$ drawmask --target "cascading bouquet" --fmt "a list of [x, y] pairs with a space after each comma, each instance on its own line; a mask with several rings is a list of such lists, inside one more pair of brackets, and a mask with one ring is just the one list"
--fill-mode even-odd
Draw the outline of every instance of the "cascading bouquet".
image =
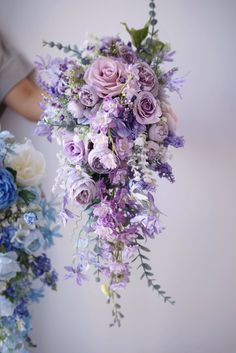
[[162, 63], [172, 61], [174, 52], [170, 50], [170, 46], [160, 41], [156, 27], [157, 22], [154, 2], [150, 0], [150, 19], [143, 29], [136, 30], [124, 24], [131, 37], [132, 43], [125, 44], [120, 37], [90, 38], [82, 48], [64, 46], [60, 43], [44, 42], [44, 44], [72, 53], [76, 58], [39, 59], [36, 63], [39, 83], [45, 92], [42, 118], [36, 129], [36, 134], [46, 136], [50, 140], [54, 137], [62, 147], [62, 151], [59, 155], [60, 165], [56, 183], [62, 190], [63, 203], [60, 215], [65, 224], [70, 218], [80, 219], [76, 211], [72, 211], [71, 206], [82, 206], [87, 216], [87, 220], [82, 230], [76, 229], [76, 248], [72, 265], [66, 267], [66, 278], [74, 277], [80, 286], [87, 278], [87, 270], [93, 265], [97, 282], [103, 278], [102, 291], [113, 305], [112, 314], [115, 321], [110, 325], [119, 324], [123, 316], [116, 298], [120, 298], [119, 289], [124, 288], [130, 280], [132, 262], [139, 260], [142, 271], [141, 278], [146, 278], [149, 285], [167, 302], [174, 303], [155, 281], [146, 253], [150, 250], [144, 245], [149, 238], [153, 238], [163, 230], [159, 220], [160, 212], [155, 203], [154, 196], [157, 186], [157, 176], [164, 177], [173, 183], [174, 179], [171, 166], [167, 162], [169, 155], [169, 147], [183, 147], [183, 138], [176, 135], [177, 117], [168, 103], [166, 90], [179, 92], [183, 80], [173, 78], [177, 68], [165, 72], [161, 67]]
[[31, 315], [29, 309], [30, 304], [37, 302], [44, 296], [44, 285], [56, 290], [57, 274], [52, 268], [51, 262], [44, 251], [53, 244], [53, 237], [59, 236], [58, 228], [55, 224], [57, 214], [54, 200], [50, 203], [46, 201], [39, 186], [45, 169], [45, 161], [42, 154], [34, 149], [33, 145], [29, 140], [21, 144], [16, 143], [12, 134], [4, 130], [0, 134], [0, 352], [5, 353], [27, 353], [26, 345], [35, 346], [29, 336], [31, 329]]

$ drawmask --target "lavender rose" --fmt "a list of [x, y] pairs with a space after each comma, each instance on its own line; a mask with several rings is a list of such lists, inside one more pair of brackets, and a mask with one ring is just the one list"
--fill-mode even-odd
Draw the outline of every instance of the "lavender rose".
[[85, 147], [83, 141], [81, 141], [77, 142], [72, 139], [64, 142], [64, 148], [65, 154], [68, 159], [70, 163], [75, 164], [75, 165], [81, 163], [84, 159], [86, 153], [85, 152]]
[[69, 194], [70, 198], [74, 200], [74, 202], [81, 205], [85, 205], [92, 201], [96, 196], [97, 192], [97, 189], [95, 183], [90, 179], [88, 179], [84, 178], [80, 179], [75, 178], [70, 184]]
[[168, 135], [168, 127], [167, 123], [157, 123], [159, 124], [154, 124], [150, 127], [149, 132], [149, 139], [153, 141], [161, 143]]
[[92, 107], [97, 103], [99, 98], [94, 88], [88, 85], [84, 85], [79, 93], [79, 97], [80, 101], [83, 105], [88, 107]]
[[108, 174], [109, 172], [117, 167], [119, 163], [117, 157], [113, 154], [114, 153], [107, 148], [103, 150], [99, 150], [95, 149], [90, 152], [88, 156], [88, 162], [92, 170], [99, 174]]
[[106, 57], [98, 57], [95, 61], [85, 72], [84, 79], [86, 83], [94, 88], [99, 97], [103, 98], [107, 96], [111, 96], [113, 97], [119, 95], [123, 84], [126, 77], [125, 67], [122, 63], [116, 60]]
[[138, 76], [140, 87], [142, 91], [146, 91], [150, 92], [156, 97], [158, 93], [158, 81], [157, 77], [155, 73], [148, 64], [144, 62], [140, 62], [140, 63], [135, 64], [133, 68], [138, 70]]
[[134, 105], [133, 112], [136, 119], [139, 123], [144, 125], [147, 124], [153, 124], [158, 122], [159, 118], [162, 114], [160, 107], [157, 101], [154, 97], [150, 92], [140, 92], [137, 97], [134, 103]]

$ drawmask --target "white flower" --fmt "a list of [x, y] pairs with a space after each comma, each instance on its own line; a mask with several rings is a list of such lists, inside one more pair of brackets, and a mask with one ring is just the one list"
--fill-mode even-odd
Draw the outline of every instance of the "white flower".
[[0, 281], [0, 293], [1, 293], [6, 290], [7, 287], [6, 282], [2, 281]]
[[14, 154], [11, 154], [6, 161], [7, 166], [13, 169], [17, 172], [16, 179], [17, 183], [22, 186], [35, 186], [39, 185], [45, 172], [45, 160], [43, 154], [35, 149], [30, 140], [28, 140], [23, 144], [16, 144], [14, 150]]
[[15, 305], [8, 300], [5, 296], [0, 296], [0, 317], [9, 316], [13, 315], [15, 307]]
[[17, 254], [14, 252], [13, 251], [3, 254], [2, 252], [0, 255], [0, 280], [8, 280], [15, 277], [16, 273], [20, 271], [20, 268], [18, 263], [17, 262]]

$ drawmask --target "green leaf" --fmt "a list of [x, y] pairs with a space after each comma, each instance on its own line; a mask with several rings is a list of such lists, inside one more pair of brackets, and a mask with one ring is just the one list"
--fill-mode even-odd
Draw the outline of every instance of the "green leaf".
[[122, 23], [125, 27], [129, 34], [130, 34], [131, 38], [133, 44], [137, 49], [140, 48], [141, 44], [145, 38], [146, 38], [148, 34], [148, 31], [149, 27], [147, 23], [143, 28], [139, 29], [130, 28], [132, 29], [130, 29], [126, 23]]
[[141, 274], [143, 275], [140, 276], [140, 280], [142, 280], [144, 278], [145, 274], [145, 272]]
[[149, 261], [149, 258], [142, 254], [140, 254], [140, 256], [141, 258], [146, 260]]
[[19, 190], [19, 195], [24, 201], [27, 205], [31, 202], [32, 202], [36, 199], [36, 195], [32, 192], [28, 190], [21, 190], [20, 192]]
[[143, 269], [144, 268], [147, 270], [151, 270], [151, 266], [149, 264], [145, 263], [141, 264], [143, 265]]
[[139, 244], [140, 249], [144, 250], [142, 251], [150, 252], [150, 248], [149, 250], [148, 248], [143, 246], [144, 245]]
[[162, 287], [160, 285], [156, 284], [152, 287], [156, 290], [158, 290]]
[[14, 179], [15, 181], [16, 179], [17, 172], [13, 169], [9, 167], [5, 168], [13, 175]]

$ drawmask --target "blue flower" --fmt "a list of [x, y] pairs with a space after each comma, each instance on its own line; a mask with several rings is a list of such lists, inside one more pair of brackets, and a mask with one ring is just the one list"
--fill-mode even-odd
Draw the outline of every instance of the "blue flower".
[[9, 316], [13, 315], [15, 309], [15, 305], [9, 301], [6, 297], [2, 296], [0, 296], [0, 317]]
[[36, 217], [35, 213], [31, 212], [26, 213], [24, 214], [24, 218], [25, 222], [29, 225], [34, 225], [36, 221]]
[[16, 200], [17, 194], [16, 189], [17, 191], [16, 185], [14, 181], [13, 175], [7, 170], [3, 168], [0, 168], [0, 210], [8, 207]]
[[17, 261], [17, 256], [16, 252], [10, 251], [12, 252], [4, 253], [6, 254], [0, 253], [0, 280], [8, 280], [15, 277], [17, 272], [20, 272], [21, 270], [19, 265]]

